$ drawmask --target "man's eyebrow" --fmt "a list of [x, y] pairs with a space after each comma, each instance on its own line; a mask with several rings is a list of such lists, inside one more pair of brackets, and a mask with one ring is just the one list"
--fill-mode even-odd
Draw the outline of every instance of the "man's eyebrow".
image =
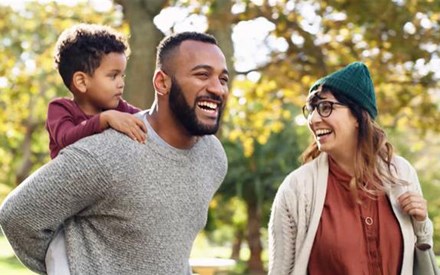
[[[194, 71], [200, 69], [213, 70], [213, 67], [209, 65], [205, 64], [199, 64], [201, 65], [197, 65], [193, 67], [191, 71]], [[225, 69], [221, 72], [224, 74], [230, 75], [229, 74], [229, 73], [227, 69]]]

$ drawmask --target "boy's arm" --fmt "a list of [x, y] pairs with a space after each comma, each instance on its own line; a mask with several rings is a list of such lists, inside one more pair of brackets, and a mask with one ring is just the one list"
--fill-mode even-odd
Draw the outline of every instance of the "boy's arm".
[[133, 114], [137, 113], [141, 111], [142, 110], [132, 105], [125, 101], [126, 100], [121, 99], [117, 108], [116, 109], [116, 110], [127, 113]]
[[[61, 148], [63, 148], [83, 138], [94, 134], [99, 133], [108, 128], [111, 127], [129, 136], [133, 139], [142, 142], [144, 142], [146, 138], [145, 136], [146, 128], [141, 120], [127, 113], [124, 113], [113, 110], [105, 111], [79, 123], [80, 124], [75, 124], [73, 110], [61, 100], [51, 102], [48, 107], [47, 126], [49, 134], [57, 145]], [[134, 111], [134, 109], [125, 109], [128, 110]]]
[[145, 125], [142, 120], [132, 114], [122, 112], [115, 110], [110, 110], [100, 113], [100, 127], [104, 129], [110, 127], [120, 132], [125, 134], [134, 140], [139, 142], [144, 143], [146, 139], [146, 134], [147, 130]]
[[66, 220], [73, 217], [82, 218], [76, 215], [103, 197], [110, 184], [104, 166], [98, 163], [96, 159], [85, 153], [72, 149], [59, 156], [35, 172], [22, 183], [12, 192], [7, 197], [0, 208], [0, 224], [4, 233], [14, 250], [17, 256], [27, 267], [38, 273], [46, 273], [45, 256], [47, 248], [57, 229]]
[[63, 148], [83, 138], [103, 131], [100, 126], [100, 118], [99, 114], [92, 117], [78, 124], [75, 123], [74, 118], [74, 112], [67, 104], [63, 104], [62, 101], [53, 101], [48, 105], [47, 124], [47, 129], [54, 142], [61, 148]]

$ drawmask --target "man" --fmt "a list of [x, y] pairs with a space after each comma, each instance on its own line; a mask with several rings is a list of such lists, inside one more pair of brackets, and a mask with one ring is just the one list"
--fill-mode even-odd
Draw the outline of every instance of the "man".
[[225, 58], [213, 37], [202, 33], [184, 32], [165, 38], [158, 47], [156, 72], [153, 79], [156, 97], [152, 108], [139, 114], [148, 128], [148, 141], [143, 145], [112, 129], [83, 139], [61, 151], [58, 157], [35, 172], [10, 194], [0, 209], [0, 224], [20, 260], [34, 272], [46, 273], [44, 261], [49, 243], [58, 229], [64, 226], [66, 249], [70, 274], [191, 274], [188, 260], [194, 239], [206, 223], [208, 204], [226, 174], [227, 162], [225, 153], [218, 139], [213, 135], [219, 127], [219, 121], [228, 96], [228, 74]]

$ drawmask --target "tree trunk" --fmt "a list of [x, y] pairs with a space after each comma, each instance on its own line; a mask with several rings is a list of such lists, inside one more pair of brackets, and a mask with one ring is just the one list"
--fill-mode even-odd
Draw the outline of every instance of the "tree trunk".
[[[231, 86], [233, 80], [235, 75], [235, 71], [233, 63], [234, 50], [233, 46], [232, 35], [232, 26], [233, 16], [231, 12], [232, 5], [232, 1], [228, 0], [213, 0], [210, 7], [210, 11], [207, 15], [208, 23], [208, 28], [207, 32], [215, 37], [217, 41], [219, 46], [222, 50], [225, 56], [228, 69], [230, 82], [229, 87]], [[222, 127], [220, 127], [216, 135], [219, 139], [222, 135]]]
[[250, 257], [248, 261], [248, 267], [250, 274], [256, 275], [265, 274], [263, 264], [261, 259], [262, 247], [260, 236], [261, 213], [258, 207], [258, 203], [256, 199], [247, 200], [248, 228], [248, 243], [250, 251]]
[[230, 258], [235, 260], [238, 261], [240, 257], [240, 254], [242, 242], [244, 237], [244, 233], [242, 229], [241, 228], [237, 228], [234, 235], [234, 240], [233, 240], [231, 257]]
[[32, 158], [32, 137], [36, 130], [40, 122], [35, 118], [35, 110], [36, 106], [35, 102], [38, 97], [44, 97], [46, 90], [43, 85], [38, 95], [31, 97], [28, 103], [29, 115], [25, 121], [24, 120], [25, 132], [23, 142], [20, 147], [20, 152], [22, 155], [22, 159], [20, 164], [15, 174], [15, 182], [17, 186], [28, 177], [32, 170], [33, 163]]
[[124, 16], [128, 22], [130, 27], [130, 37], [129, 41], [131, 50], [131, 54], [128, 61], [126, 76], [125, 92], [124, 97], [128, 102], [140, 108], [144, 109], [150, 107], [154, 99], [154, 90], [152, 84], [152, 80], [155, 69], [155, 60], [156, 48], [158, 44], [163, 37], [163, 35], [153, 22], [154, 18], [167, 4], [168, 0], [115, 0], [116, 3], [122, 5]]
[[33, 121], [30, 117], [26, 123], [26, 130], [23, 142], [20, 147], [20, 151], [23, 155], [22, 156], [22, 160], [20, 165], [16, 172], [16, 177], [15, 182], [17, 186], [28, 177], [32, 169], [33, 164], [31, 159], [32, 153], [31, 149], [32, 141], [32, 136], [35, 131], [37, 125]]
[[225, 56], [231, 80], [233, 79], [235, 72], [233, 62], [234, 51], [232, 37], [232, 27], [233, 15], [231, 12], [233, 1], [227, 0], [216, 0], [212, 1], [209, 14], [207, 14], [208, 22], [209, 26], [207, 32], [215, 36], [218, 42], [219, 46], [222, 50]]

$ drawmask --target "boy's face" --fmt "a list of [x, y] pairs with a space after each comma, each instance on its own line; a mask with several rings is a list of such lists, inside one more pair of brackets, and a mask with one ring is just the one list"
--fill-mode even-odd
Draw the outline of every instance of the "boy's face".
[[116, 108], [118, 105], [123, 93], [125, 72], [127, 61], [126, 57], [124, 53], [110, 53], [103, 56], [100, 66], [97, 68], [92, 76], [88, 75], [87, 78], [87, 90], [85, 94], [85, 99], [88, 101], [89, 109], [94, 109], [95, 113], [98, 113], [104, 110]]

